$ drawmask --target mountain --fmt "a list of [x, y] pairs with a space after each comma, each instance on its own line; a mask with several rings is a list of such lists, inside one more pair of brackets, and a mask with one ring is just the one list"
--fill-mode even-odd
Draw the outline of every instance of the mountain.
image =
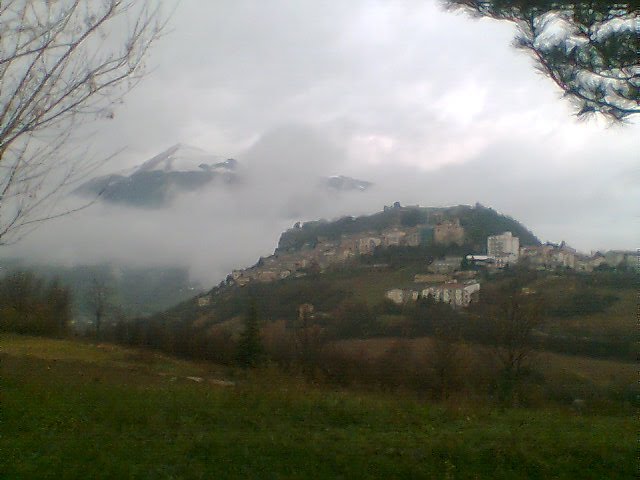
[[228, 185], [238, 182], [237, 163], [233, 158], [224, 160], [195, 147], [182, 144], [177, 144], [140, 165], [126, 171], [94, 178], [80, 186], [74, 193], [81, 195], [92, 196], [100, 195], [105, 202], [124, 204], [137, 207], [158, 208], [166, 206], [178, 193], [197, 190], [215, 181]]
[[373, 186], [373, 183], [356, 179], [355, 178], [339, 175], [337, 176], [333, 176], [323, 179], [325, 186], [329, 189], [337, 191], [350, 191], [354, 190], [359, 191], [364, 191]]
[[[179, 143], [173, 146], [132, 169], [94, 178], [83, 184], [74, 192], [79, 195], [90, 196], [100, 196], [103, 201], [137, 207], [156, 208], [164, 207], [180, 193], [198, 190], [215, 183], [224, 186], [231, 187], [242, 182], [243, 176], [239, 170], [239, 163], [234, 159], [225, 159], [211, 154], [199, 148]], [[363, 191], [371, 187], [372, 183], [345, 176], [332, 176], [321, 179], [320, 186], [330, 191], [340, 192], [353, 191]]]
[[238, 163], [234, 159], [229, 159], [221, 162], [221, 158], [210, 154], [203, 150], [195, 147], [179, 143], [155, 156], [132, 170], [132, 174], [139, 174], [145, 172], [162, 172], [167, 173], [184, 172], [210, 172], [214, 171], [225, 172], [233, 171]]

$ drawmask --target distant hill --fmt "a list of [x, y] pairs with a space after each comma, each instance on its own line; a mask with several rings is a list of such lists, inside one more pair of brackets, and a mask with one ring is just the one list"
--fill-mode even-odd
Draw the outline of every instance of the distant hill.
[[[466, 253], [486, 251], [487, 236], [508, 231], [519, 237], [522, 245], [537, 245], [541, 242], [523, 225], [514, 219], [478, 204], [474, 206], [462, 205], [450, 207], [403, 207], [397, 203], [376, 214], [358, 217], [346, 217], [333, 221], [319, 220], [297, 225], [282, 234], [274, 255], [260, 259], [252, 268], [234, 272], [237, 277], [229, 278], [203, 296], [205, 304], [200, 306], [195, 298], [174, 307], [153, 318], [189, 323], [199, 319], [206, 324], [222, 323], [242, 315], [250, 298], [260, 298], [260, 307], [264, 317], [294, 319], [298, 304], [306, 302], [313, 303], [320, 311], [333, 311], [346, 299], [357, 298], [375, 304], [382, 301], [386, 290], [401, 285], [411, 285], [415, 274], [424, 272], [431, 259], [447, 255], [461, 256]], [[423, 224], [432, 225], [456, 218], [465, 230], [466, 241], [463, 245], [443, 245], [423, 244], [416, 246], [379, 247], [369, 255], [356, 255], [342, 262], [323, 263], [319, 256], [316, 272], [313, 267], [296, 270], [291, 268], [292, 260], [311, 255], [315, 247], [348, 235], [387, 231], [395, 227], [409, 229]], [[279, 272], [290, 269], [286, 277], [260, 275], [260, 272]], [[236, 279], [248, 277], [254, 278], [245, 284]], [[380, 264], [385, 266], [383, 271], [376, 270]]]

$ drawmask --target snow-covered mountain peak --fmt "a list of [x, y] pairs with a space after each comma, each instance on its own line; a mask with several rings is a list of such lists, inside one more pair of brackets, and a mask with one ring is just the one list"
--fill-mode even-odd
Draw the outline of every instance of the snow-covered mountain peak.
[[165, 172], [181, 172], [210, 170], [219, 168], [231, 170], [235, 167], [235, 162], [230, 163], [222, 157], [213, 155], [200, 148], [180, 143], [178, 143], [148, 160], [138, 167], [135, 168], [134, 173], [158, 171]]
[[324, 181], [327, 187], [334, 190], [343, 191], [355, 190], [362, 191], [366, 190], [373, 185], [371, 182], [360, 180], [351, 177], [340, 175], [333, 175], [326, 178]]

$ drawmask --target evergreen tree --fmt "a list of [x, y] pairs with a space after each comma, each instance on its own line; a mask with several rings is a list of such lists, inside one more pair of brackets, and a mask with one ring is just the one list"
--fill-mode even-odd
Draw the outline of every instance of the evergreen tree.
[[244, 320], [244, 329], [238, 342], [236, 358], [237, 363], [244, 368], [255, 368], [261, 361], [264, 354], [264, 350], [261, 341], [258, 314], [255, 300], [252, 300], [249, 305], [249, 308]]

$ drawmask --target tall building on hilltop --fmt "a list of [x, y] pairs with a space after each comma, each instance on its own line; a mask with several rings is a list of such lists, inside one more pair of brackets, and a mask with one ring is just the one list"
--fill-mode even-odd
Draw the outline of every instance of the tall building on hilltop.
[[512, 235], [512, 232], [504, 232], [503, 234], [490, 236], [487, 239], [487, 255], [496, 259], [500, 263], [512, 263], [517, 261], [519, 256], [519, 238]]

